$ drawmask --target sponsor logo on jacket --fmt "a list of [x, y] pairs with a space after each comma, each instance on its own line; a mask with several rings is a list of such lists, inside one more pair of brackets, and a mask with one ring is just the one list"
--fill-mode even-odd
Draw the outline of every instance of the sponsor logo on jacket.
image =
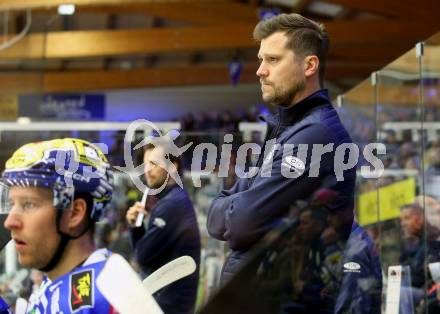
[[355, 262], [348, 262], [343, 265], [343, 271], [346, 272], [355, 272], [359, 273], [361, 272], [361, 268], [360, 264], [359, 264]]

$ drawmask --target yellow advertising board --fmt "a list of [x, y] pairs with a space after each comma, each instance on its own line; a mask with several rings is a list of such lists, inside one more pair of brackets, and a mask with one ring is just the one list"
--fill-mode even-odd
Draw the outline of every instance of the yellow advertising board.
[[357, 207], [358, 221], [360, 225], [366, 225], [399, 217], [400, 213], [400, 206], [413, 202], [415, 197], [416, 187], [416, 182], [415, 178], [411, 178], [380, 188], [377, 190], [361, 194], [358, 198]]
[[13, 94], [4, 94], [0, 93], [0, 120], [7, 121], [15, 121], [17, 118], [17, 113], [18, 109], [17, 108], [17, 95]]

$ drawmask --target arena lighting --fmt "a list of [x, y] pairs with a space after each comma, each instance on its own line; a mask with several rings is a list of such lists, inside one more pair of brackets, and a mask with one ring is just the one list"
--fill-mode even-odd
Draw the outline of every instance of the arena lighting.
[[73, 15], [75, 12], [75, 5], [71, 4], [63, 4], [58, 6], [58, 14], [63, 15]]
[[31, 123], [31, 118], [29, 117], [18, 117], [17, 119], [17, 123], [21, 125], [26, 125]]

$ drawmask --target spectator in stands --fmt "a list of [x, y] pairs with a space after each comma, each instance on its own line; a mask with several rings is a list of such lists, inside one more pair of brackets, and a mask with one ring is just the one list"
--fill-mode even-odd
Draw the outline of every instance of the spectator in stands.
[[437, 228], [438, 229], [440, 229], [440, 202], [436, 199], [433, 197], [425, 195], [420, 195], [416, 197], [414, 202], [420, 206], [425, 208], [425, 215], [430, 224]]
[[412, 290], [412, 295], [414, 299], [414, 304], [418, 306], [425, 293], [424, 291], [425, 285], [429, 288], [433, 283], [429, 275], [426, 279], [425, 274], [430, 274], [426, 268], [428, 263], [440, 261], [440, 230], [432, 225], [429, 221], [425, 222], [425, 218], [423, 208], [415, 202], [401, 207], [400, 214], [400, 222], [404, 238], [403, 249], [399, 261], [402, 266], [409, 266]]

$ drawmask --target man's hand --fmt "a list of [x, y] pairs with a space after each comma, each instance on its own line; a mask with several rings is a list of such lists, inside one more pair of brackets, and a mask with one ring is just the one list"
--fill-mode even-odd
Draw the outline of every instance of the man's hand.
[[142, 204], [140, 202], [136, 202], [133, 206], [129, 208], [126, 214], [126, 218], [127, 222], [130, 227], [135, 227], [136, 219], [137, 221], [137, 216], [142, 213], [143, 215], [144, 213], [145, 217], [148, 217], [149, 213], [150, 212], [146, 211]]

